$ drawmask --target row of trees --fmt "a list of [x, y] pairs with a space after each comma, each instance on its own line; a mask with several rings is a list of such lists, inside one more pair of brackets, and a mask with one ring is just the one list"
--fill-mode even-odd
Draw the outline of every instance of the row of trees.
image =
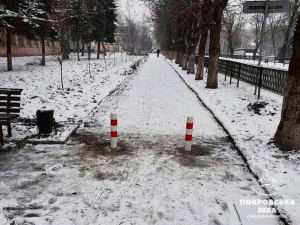
[[228, 0], [178, 0], [174, 1], [164, 0], [158, 0], [151, 3], [153, 20], [155, 25], [155, 34], [158, 44], [163, 50], [167, 51], [170, 58], [174, 57], [176, 54], [176, 62], [181, 66], [183, 70], [187, 70], [187, 73], [195, 73], [194, 68], [195, 51], [199, 42], [199, 49], [198, 68], [196, 74], [196, 80], [202, 80], [203, 78], [204, 58], [205, 48], [208, 38], [208, 33], [210, 38], [209, 47], [209, 53], [210, 57], [209, 64], [209, 71], [207, 81], [207, 88], [218, 88], [218, 69], [217, 67], [220, 50], [220, 39], [223, 13], [228, 3]]
[[[194, 73], [194, 58], [196, 46], [199, 44], [199, 53], [198, 69], [196, 75], [196, 80], [203, 80], [205, 46], [209, 37], [209, 64], [207, 82], [206, 88], [218, 88], [218, 58], [220, 51], [220, 37], [222, 29], [222, 25], [229, 43], [229, 47], [232, 51], [234, 39], [238, 36], [244, 24], [241, 14], [227, 7], [228, 0], [178, 0], [174, 1], [166, 0], [156, 0], [151, 2], [153, 20], [155, 25], [155, 33], [158, 44], [165, 52], [167, 57], [176, 61], [188, 73]], [[275, 46], [275, 36], [280, 26], [284, 26], [283, 42], [280, 53], [283, 57], [289, 46], [293, 45], [293, 54], [290, 62], [288, 82], [286, 89], [285, 89], [281, 120], [275, 135], [275, 142], [281, 149], [300, 149], [300, 43], [300, 28], [299, 5], [298, 0], [295, 0], [292, 5], [292, 10], [289, 14], [288, 18], [283, 19], [277, 16], [270, 17], [269, 24], [272, 28], [272, 38]], [[253, 15], [252, 20], [258, 38], [261, 25], [261, 18], [257, 15]], [[260, 44], [259, 38], [256, 41], [256, 51]]]
[[126, 50], [127, 51], [134, 54], [141, 54], [151, 52], [152, 48], [152, 44], [151, 31], [149, 27], [143, 22], [139, 22], [135, 21], [129, 17], [125, 17], [125, 21], [124, 24], [119, 26], [118, 30], [122, 36], [122, 45]]
[[139, 54], [151, 52], [152, 48], [152, 42], [150, 25], [150, 21], [145, 11], [143, 13], [139, 12], [141, 15], [141, 20], [137, 20], [136, 17], [137, 17], [134, 10], [136, 2], [132, 1], [119, 1], [120, 5], [118, 18], [119, 24], [118, 31], [122, 36], [122, 44], [126, 51]]
[[0, 0], [0, 29], [6, 29], [6, 39], [7, 55], [8, 71], [12, 71], [11, 46], [11, 33], [20, 33], [26, 35], [29, 40], [40, 39], [42, 44], [42, 65], [45, 65], [45, 39], [58, 40], [60, 44], [62, 59], [69, 59], [70, 40], [76, 41], [77, 47], [78, 60], [80, 60], [79, 53], [79, 43], [88, 44], [90, 54], [90, 43], [94, 41], [98, 42], [98, 54], [100, 51], [100, 43], [107, 42], [114, 42], [114, 35], [116, 28], [117, 17], [116, 12], [116, 6], [113, 0], [24, 0]]
[[[155, 29], [155, 35], [159, 45], [163, 50], [167, 51], [170, 57], [176, 56], [176, 62], [188, 73], [195, 73], [193, 64], [196, 47], [199, 45], [199, 55], [198, 68], [196, 72], [196, 80], [203, 80], [203, 74], [204, 56], [206, 45], [209, 39], [209, 45], [210, 65], [207, 86], [209, 88], [217, 88], [217, 59], [220, 52], [220, 34], [226, 41], [229, 55], [234, 55], [234, 48], [240, 47], [242, 42], [246, 42], [246, 46], [254, 45], [253, 57], [256, 55], [261, 43], [260, 36], [263, 19], [261, 14], [250, 16], [243, 14], [241, 4], [238, 0], [229, 5], [227, 0], [177, 0], [175, 1], [163, 0], [150, 1]], [[293, 30], [299, 14], [299, 8], [300, 4], [299, 0], [293, 0], [290, 13], [280, 14], [270, 14], [268, 18], [267, 35], [269, 48], [272, 49], [273, 56], [286, 57], [287, 50], [292, 48]]]

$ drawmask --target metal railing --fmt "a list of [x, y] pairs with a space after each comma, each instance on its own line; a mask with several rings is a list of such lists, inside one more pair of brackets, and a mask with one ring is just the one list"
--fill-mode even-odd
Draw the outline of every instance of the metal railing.
[[258, 62], [261, 57], [262, 62], [269, 64], [269, 63], [273, 63], [274, 65], [277, 63], [282, 63], [283, 65], [283, 66], [290, 63], [290, 58], [288, 57], [282, 57], [264, 56], [255, 56], [239, 55], [231, 55], [221, 54], [220, 53], [219, 58], [234, 59], [244, 60], [245, 63], [247, 61], [252, 62]]
[[[229, 60], [219, 59], [218, 66], [219, 72], [225, 75], [225, 81], [229, 76], [230, 80], [230, 83], [232, 83], [232, 78], [237, 79], [237, 88], [239, 85], [240, 80], [255, 86], [255, 95], [258, 87], [258, 98], [260, 98], [261, 87], [262, 88], [277, 94], [283, 95], [285, 87], [287, 83], [288, 77], [288, 71], [281, 70], [255, 66]], [[209, 57], [205, 57], [204, 64], [205, 67], [208, 68]]]

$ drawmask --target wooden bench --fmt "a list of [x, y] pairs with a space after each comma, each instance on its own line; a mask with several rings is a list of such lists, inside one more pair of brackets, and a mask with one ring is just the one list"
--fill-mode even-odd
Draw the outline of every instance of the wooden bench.
[[3, 131], [2, 128], [3, 125], [7, 126], [8, 132], [8, 137], [12, 137], [11, 126], [11, 121], [16, 118], [19, 117], [20, 109], [20, 105], [21, 95], [22, 89], [16, 89], [0, 88], [0, 145], [4, 145]]

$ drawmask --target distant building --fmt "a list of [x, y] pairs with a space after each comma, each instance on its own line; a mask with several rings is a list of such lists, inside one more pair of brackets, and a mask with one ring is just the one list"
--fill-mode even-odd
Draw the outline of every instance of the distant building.
[[[33, 56], [42, 56], [42, 46], [40, 40], [29, 40], [25, 35], [16, 33], [12, 33], [11, 37], [12, 37], [12, 57]], [[122, 43], [121, 45], [122, 34], [117, 33], [115, 36], [116, 43], [104, 43], [107, 52], [118, 52], [123, 51]], [[58, 41], [52, 41], [45, 39], [45, 54], [48, 55], [58, 54], [60, 50]], [[0, 29], [0, 57], [7, 57], [6, 40], [6, 31]], [[70, 41], [70, 52], [76, 52], [77, 47], [76, 42]], [[91, 52], [97, 52], [97, 42], [91, 42]], [[84, 44], [85, 52], [88, 52], [88, 44]], [[80, 50], [82, 50], [82, 43], [80, 43]], [[103, 51], [101, 44], [100, 46], [100, 51]]]
[[[105, 48], [106, 52], [119, 52], [123, 51], [122, 46], [121, 44], [113, 43], [104, 43]], [[98, 45], [96, 42], [94, 45], [95, 53], [96, 51], [97, 53]], [[101, 43], [100, 47], [100, 51], [103, 52], [103, 48]]]
[[[123, 51], [122, 38], [123, 37], [122, 33], [115, 33], [115, 39], [116, 43], [108, 43], [104, 42], [104, 47], [105, 45], [106, 52], [119, 52]], [[95, 54], [98, 50], [98, 42], [92, 41], [91, 44], [91, 52], [95, 52]], [[72, 52], [76, 52], [77, 47], [77, 43], [74, 41], [70, 41], [70, 51]], [[88, 52], [88, 44], [86, 43], [85, 42], [84, 47], [85, 52]], [[83, 46], [81, 41], [79, 44], [80, 51], [82, 51], [82, 48]], [[100, 51], [103, 52], [103, 48], [101, 43], [100, 46]]]
[[[76, 52], [77, 50], [77, 43], [74, 41], [70, 41], [69, 44], [70, 48], [70, 52]], [[94, 44], [95, 46], [95, 42], [91, 42], [91, 52], [94, 52], [95, 51]], [[88, 46], [89, 48], [88, 44], [85, 43], [84, 46], [84, 50], [87, 54], [88, 50]], [[80, 51], [82, 51], [82, 50], [83, 45], [81, 41], [79, 44]]]
[[[12, 38], [12, 56], [14, 57], [29, 56], [41, 56], [42, 54], [42, 48], [41, 41], [39, 40], [30, 40], [25, 36], [21, 34], [14, 33], [13, 32], [11, 36]], [[55, 41], [47, 40], [45, 40], [45, 54], [47, 55], [56, 54], [59, 50], [59, 43]], [[6, 31], [4, 30], [0, 30], [0, 57], [6, 57], [7, 55], [6, 42]]]

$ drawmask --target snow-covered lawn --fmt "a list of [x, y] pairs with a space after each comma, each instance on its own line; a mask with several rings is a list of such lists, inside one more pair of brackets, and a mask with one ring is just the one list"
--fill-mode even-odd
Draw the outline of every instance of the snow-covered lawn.
[[[253, 95], [255, 87], [241, 82], [239, 88], [236, 88], [236, 79], [231, 86], [228, 81], [224, 81], [224, 75], [219, 74], [219, 88], [214, 90], [205, 88], [207, 76], [206, 74], [203, 81], [196, 81], [194, 75], [189, 75], [179, 67], [173, 61], [167, 60], [180, 75], [184, 80], [198, 95], [207, 106], [223, 124], [234, 139], [237, 145], [241, 150], [246, 158], [252, 170], [258, 175], [260, 179], [268, 176], [276, 181], [268, 189], [274, 199], [289, 200], [294, 200], [297, 205], [279, 205], [278, 208], [292, 220], [294, 224], [300, 224], [300, 178], [300, 153], [295, 151], [287, 152], [280, 151], [274, 144], [272, 140], [280, 120], [282, 103], [283, 97], [264, 90], [262, 90], [262, 99], [258, 101], [256, 96]], [[266, 102], [266, 106], [255, 112], [251, 107], [256, 102]]]
[[[105, 67], [105, 61], [101, 55], [101, 59], [96, 59], [96, 55], [92, 53], [92, 59], [90, 62], [90, 74], [89, 71], [89, 63], [86, 56], [82, 57], [81, 61], [77, 61], [77, 54], [70, 54], [71, 59], [63, 62], [63, 73], [64, 91], [61, 87], [60, 72], [60, 65], [52, 56], [47, 57], [45, 67], [40, 66], [40, 57], [25, 57], [13, 58], [13, 62], [14, 72], [5, 72], [6, 68], [6, 58], [0, 58], [0, 69], [1, 73], [0, 80], [0, 88], [19, 88], [23, 89], [21, 100], [21, 110], [19, 123], [13, 123], [13, 139], [21, 139], [31, 134], [36, 134], [36, 127], [24, 119], [34, 119], [37, 109], [46, 110], [55, 109], [54, 115], [57, 122], [64, 125], [73, 124], [85, 118], [98, 104], [106, 95], [125, 79], [130, 71], [130, 65], [135, 61], [141, 58], [140, 56], [127, 56], [118, 52], [116, 55], [110, 53], [106, 58], [107, 70]], [[69, 131], [62, 130], [59, 134], [66, 135]]]

